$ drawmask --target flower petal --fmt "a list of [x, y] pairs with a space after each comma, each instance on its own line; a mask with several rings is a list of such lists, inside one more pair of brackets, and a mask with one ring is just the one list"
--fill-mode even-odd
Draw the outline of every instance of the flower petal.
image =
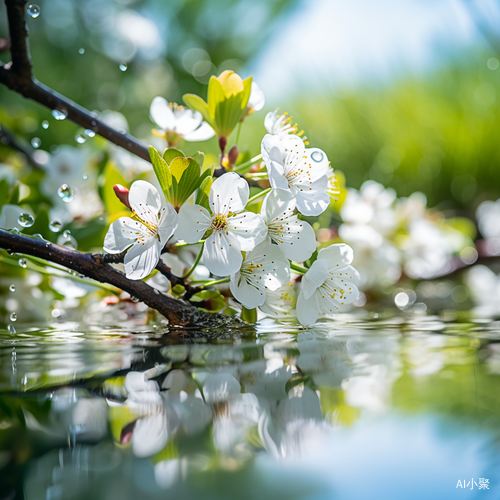
[[237, 300], [247, 308], [250, 309], [263, 305], [266, 297], [264, 282], [256, 283], [247, 281], [243, 275], [239, 272], [231, 277], [230, 286], [231, 292], [236, 300]]
[[130, 189], [129, 196], [129, 202], [132, 209], [138, 216], [142, 220], [155, 226], [158, 226], [158, 214], [161, 208], [161, 198], [156, 187], [147, 181], [140, 180], [133, 183]]
[[160, 219], [158, 225], [158, 234], [161, 244], [164, 246], [171, 237], [176, 229], [178, 224], [178, 214], [170, 203], [168, 202], [163, 204], [160, 214]]
[[328, 177], [323, 177], [310, 184], [293, 187], [292, 192], [296, 198], [297, 209], [304, 215], [311, 216], [317, 216], [324, 212], [328, 207], [331, 199], [327, 193], [328, 185]]
[[354, 256], [352, 248], [350, 246], [343, 243], [333, 244], [327, 247], [322, 249], [318, 254], [318, 259], [322, 259], [326, 260], [328, 265], [328, 269], [333, 270], [344, 268], [352, 263]]
[[316, 237], [313, 228], [306, 222], [295, 217], [286, 223], [286, 232], [278, 245], [286, 257], [286, 258], [296, 262], [302, 262], [310, 258], [316, 249]]
[[252, 107], [254, 111], [259, 111], [264, 107], [265, 103], [265, 97], [263, 92], [255, 82], [252, 82], [251, 91], [248, 102], [248, 105]]
[[150, 115], [152, 120], [162, 129], [166, 131], [173, 131], [175, 128], [176, 121], [172, 110], [169, 105], [168, 101], [162, 97], [159, 96], [154, 98], [151, 104], [150, 109]]
[[276, 188], [278, 189], [272, 189], [270, 193], [267, 195], [262, 204], [261, 210], [261, 214], [267, 224], [284, 213], [293, 212], [295, 205], [295, 200], [291, 192], [287, 189]]
[[309, 326], [313, 325], [317, 321], [319, 314], [319, 306], [318, 301], [317, 294], [313, 294], [309, 299], [305, 298], [304, 294], [300, 292], [297, 302], [296, 311], [298, 320], [301, 324], [305, 326]]
[[205, 241], [204, 250], [202, 258], [202, 263], [209, 269], [212, 274], [219, 276], [228, 276], [237, 272], [240, 268], [243, 260], [238, 239], [228, 237], [223, 231], [214, 231], [212, 235]]
[[139, 280], [144, 278], [152, 272], [158, 263], [162, 246], [155, 237], [150, 237], [149, 239], [137, 241], [130, 250], [126, 253], [124, 261], [126, 277], [133, 280]]
[[303, 295], [305, 299], [309, 299], [314, 293], [317, 289], [320, 286], [324, 283], [328, 276], [328, 262], [324, 259], [317, 259], [312, 265], [306, 274], [302, 277], [301, 286], [301, 295]]
[[192, 132], [198, 128], [201, 124], [203, 120], [201, 113], [192, 110], [187, 108], [179, 108], [174, 112], [176, 121], [175, 126], [175, 132], [181, 135], [188, 134]]
[[214, 214], [223, 214], [227, 215], [230, 212], [237, 213], [243, 210], [248, 200], [249, 194], [249, 187], [247, 181], [238, 174], [234, 172], [223, 174], [223, 175], [214, 181], [211, 187], [209, 198], [209, 204]]
[[203, 122], [197, 129], [192, 132], [183, 135], [184, 140], [194, 142], [207, 140], [211, 138], [215, 135], [215, 132], [211, 126], [207, 122]]
[[245, 212], [228, 218], [228, 225], [227, 229], [228, 233], [234, 236], [239, 242], [242, 251], [249, 251], [251, 250], [265, 239], [267, 235], [268, 229], [264, 221], [260, 215], [249, 212]]
[[134, 244], [135, 240], [141, 236], [150, 235], [146, 228], [142, 223], [133, 220], [128, 217], [121, 217], [111, 224], [105, 237], [103, 247], [106, 252], [111, 253], [119, 253]]
[[210, 228], [211, 222], [211, 218], [209, 212], [204, 208], [197, 204], [189, 205], [185, 204], [180, 209], [178, 217], [178, 226], [175, 235], [177, 239], [182, 240], [188, 243], [197, 243], [203, 236], [206, 231]]

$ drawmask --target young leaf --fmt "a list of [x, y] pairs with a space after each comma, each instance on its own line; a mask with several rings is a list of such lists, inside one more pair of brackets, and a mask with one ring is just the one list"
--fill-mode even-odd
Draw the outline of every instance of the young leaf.
[[241, 318], [244, 322], [249, 323], [256, 323], [257, 321], [257, 310], [256, 308], [250, 309], [245, 308], [247, 307], [242, 306]]
[[166, 161], [160, 156], [158, 152], [154, 147], [150, 146], [149, 151], [150, 156], [155, 174], [162, 189], [164, 193], [166, 201], [171, 201], [173, 196], [172, 181], [172, 176], [168, 165]]
[[184, 158], [185, 154], [181, 151], [175, 148], [169, 148], [164, 151], [163, 155], [163, 159], [169, 164], [176, 158], [180, 157]]
[[195, 204], [197, 204], [209, 210], [209, 195], [213, 179], [212, 177], [206, 177], [202, 182], [196, 194], [195, 200]]
[[183, 99], [186, 105], [193, 110], [197, 111], [201, 113], [205, 121], [212, 125], [213, 121], [209, 111], [208, 104], [200, 97], [194, 94], [184, 94]]

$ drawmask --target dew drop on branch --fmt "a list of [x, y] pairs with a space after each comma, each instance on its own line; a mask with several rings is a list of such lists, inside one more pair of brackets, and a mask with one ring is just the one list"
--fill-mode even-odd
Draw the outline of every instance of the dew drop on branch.
[[13, 325], [9, 324], [8, 326], [8, 330], [10, 334], [15, 334], [16, 332], [16, 330]]
[[35, 137], [31, 139], [31, 144], [33, 148], [39, 148], [41, 144], [41, 139], [37, 137]]
[[74, 196], [74, 192], [72, 188], [67, 184], [62, 184], [58, 189], [57, 193], [60, 198], [65, 202], [69, 202], [73, 200]]
[[86, 129], [84, 133], [86, 133], [84, 134], [91, 138], [95, 137], [96, 133], [92, 130], [90, 129]]
[[23, 268], [26, 268], [27, 267], [27, 263], [26, 259], [22, 258], [18, 260], [19, 265]]
[[47, 129], [49, 128], [49, 124], [48, 120], [43, 120], [42, 123], [42, 127], [43, 129]]
[[27, 9], [27, 12], [30, 17], [34, 19], [36, 19], [40, 14], [40, 8], [38, 5], [34, 4], [30, 4]]
[[27, 228], [32, 227], [35, 221], [34, 217], [30, 214], [26, 213], [22, 213], [19, 217], [17, 222], [23, 227]]
[[63, 235], [64, 238], [69, 238], [71, 235], [71, 231], [67, 229], [67, 230], [64, 231], [62, 235]]
[[15, 292], [16, 288], [14, 284], [11, 284], [9, 287], [10, 292]]
[[128, 69], [128, 65], [125, 63], [123, 63], [119, 65], [119, 69], [123, 72], [124, 72]]
[[65, 120], [67, 118], [68, 114], [67, 110], [63, 108], [59, 109], [53, 109], [51, 113], [54, 118], [59, 121]]
[[80, 134], [77, 134], [75, 137], [76, 142], [80, 144], [82, 144], [86, 142], [86, 137]]
[[14, 322], [17, 321], [17, 314], [14, 312], [10, 314], [10, 321]]

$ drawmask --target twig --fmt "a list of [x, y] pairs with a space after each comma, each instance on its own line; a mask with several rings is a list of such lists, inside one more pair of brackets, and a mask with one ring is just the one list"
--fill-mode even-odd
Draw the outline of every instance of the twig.
[[53, 110], [58, 110], [66, 115], [68, 119], [85, 128], [91, 130], [117, 145], [146, 160], [150, 161], [147, 145], [130, 134], [118, 132], [94, 116], [91, 112], [36, 80], [32, 73], [32, 63], [29, 51], [28, 36], [28, 28], [25, 20], [26, 0], [5, 0], [7, 11], [11, 45], [11, 63], [0, 65], [0, 82], [12, 90]]
[[206, 314], [185, 302], [163, 293], [140, 280], [136, 281], [127, 279], [125, 275], [104, 262], [105, 258], [100, 254], [83, 253], [42, 240], [12, 233], [0, 229], [0, 247], [9, 251], [39, 257], [46, 260], [66, 267], [97, 281], [113, 285], [127, 292], [132, 296], [137, 298], [166, 317], [173, 325], [194, 326], [199, 322], [206, 320]]
[[31, 166], [37, 169], [41, 169], [42, 168], [38, 162], [34, 159], [32, 154], [25, 147], [19, 143], [13, 135], [8, 131], [6, 129], [4, 125], [0, 125], [0, 142], [5, 145], [8, 146], [24, 155]]

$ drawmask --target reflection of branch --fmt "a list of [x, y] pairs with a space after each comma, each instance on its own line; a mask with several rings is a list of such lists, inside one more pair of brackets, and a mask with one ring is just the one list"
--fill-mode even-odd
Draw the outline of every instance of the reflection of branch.
[[83, 253], [42, 240], [8, 232], [0, 229], [0, 247], [12, 252], [35, 256], [66, 267], [102, 283], [107, 283], [115, 286], [127, 292], [132, 296], [137, 298], [166, 317], [174, 325], [194, 325], [205, 320], [208, 314], [198, 310], [194, 307], [182, 301], [160, 292], [144, 282], [130, 280], [122, 273], [105, 263], [106, 257], [100, 254]]
[[8, 21], [11, 43], [11, 52], [12, 62], [0, 66], [0, 82], [12, 90], [53, 110], [58, 110], [66, 115], [68, 119], [85, 128], [91, 130], [117, 145], [150, 162], [147, 145], [127, 133], [121, 133], [112, 128], [94, 116], [87, 110], [41, 83], [34, 78], [32, 72], [32, 61], [29, 53], [28, 36], [28, 30], [25, 19], [26, 0], [4, 0], [7, 8]]
[[15, 150], [23, 154], [26, 158], [29, 164], [33, 167], [39, 169], [41, 168], [40, 164], [35, 160], [30, 152], [23, 146], [22, 146], [12, 134], [6, 130], [5, 126], [1, 125], [0, 128], [0, 142], [5, 145], [10, 147]]

